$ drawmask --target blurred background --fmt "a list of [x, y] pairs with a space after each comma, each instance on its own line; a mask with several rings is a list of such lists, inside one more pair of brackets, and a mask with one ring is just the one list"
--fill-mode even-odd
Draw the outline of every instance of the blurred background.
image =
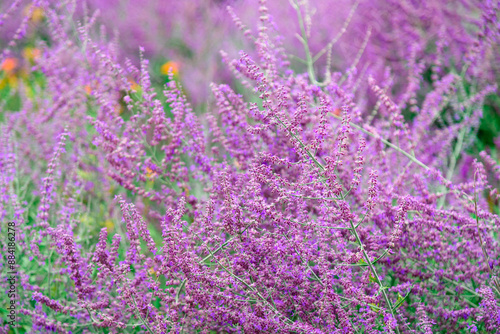
[[[306, 54], [300, 38], [300, 20], [292, 4], [300, 5], [305, 33], [311, 54], [318, 56], [313, 66], [320, 80], [337, 71], [354, 80], [352, 98], [362, 106], [374, 101], [373, 96], [365, 99], [367, 77], [376, 78], [404, 111], [405, 117], [410, 121], [417, 112], [407, 103], [412, 84], [419, 86], [413, 100], [419, 105], [436, 82], [450, 72], [469, 71], [470, 76], [486, 82], [498, 82], [500, 65], [498, 45], [499, 23], [497, 19], [498, 4], [491, 1], [443, 1], [277, 0], [267, 2], [269, 17], [295, 73], [304, 73], [308, 70], [304, 62]], [[44, 12], [47, 4], [64, 9], [73, 19], [72, 23], [75, 37], [82, 22], [94, 21], [92, 38], [103, 42], [114, 41], [110, 48], [122, 64], [128, 61], [138, 66], [141, 57], [148, 59], [151, 78], [159, 92], [168, 80], [168, 70], [172, 71], [176, 79], [181, 82], [188, 99], [198, 111], [206, 109], [211, 99], [209, 86], [211, 82], [238, 85], [221, 57], [220, 50], [225, 51], [231, 59], [242, 49], [249, 53], [255, 52], [252, 36], [258, 36], [257, 26], [260, 2], [256, 0], [195, 0], [191, 1], [149, 0], [27, 1], [3, 1], [0, 5], [0, 48], [4, 50], [1, 61], [0, 84], [0, 97], [6, 110], [19, 109], [19, 98], [15, 88], [24, 80], [29, 87], [28, 68], [43, 51], [43, 44], [49, 45], [54, 42], [49, 36], [45, 22], [53, 14]], [[481, 121], [474, 142], [467, 146], [471, 155], [487, 148], [496, 156], [500, 126], [500, 100], [497, 93], [486, 95]], [[13, 39], [20, 41], [13, 47], [8, 47]], [[326, 52], [330, 42], [332, 52]], [[414, 79], [419, 74], [423, 80]], [[28, 22], [20, 29], [24, 21]]]

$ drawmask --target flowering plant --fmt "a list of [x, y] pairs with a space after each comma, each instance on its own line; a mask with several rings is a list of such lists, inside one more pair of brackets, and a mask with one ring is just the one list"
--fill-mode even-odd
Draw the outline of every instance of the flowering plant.
[[[217, 82], [205, 82], [212, 97], [191, 105], [186, 96], [196, 91], [182, 72], [188, 62], [167, 62], [160, 66], [164, 82], [152, 77], [146, 48], [140, 48], [137, 62], [120, 49], [120, 39], [109, 42], [102, 28], [97, 34], [99, 18], [71, 2], [33, 1], [11, 36], [3, 37], [1, 103], [0, 180], [1, 250], [0, 267], [15, 271], [19, 282], [14, 300], [19, 312], [15, 322], [2, 320], [0, 330], [9, 333], [230, 333], [367, 333], [496, 332], [500, 326], [499, 234], [498, 183], [500, 177], [495, 146], [479, 140], [484, 123], [483, 110], [499, 108], [495, 102], [499, 37], [498, 3], [462, 1], [474, 16], [465, 15], [462, 9], [451, 11], [447, 3], [379, 1], [347, 3], [339, 33], [325, 40], [314, 36], [314, 3], [292, 0], [288, 4], [298, 31], [295, 42], [279, 29], [292, 19], [260, 0], [256, 17], [245, 18], [238, 14], [238, 8], [227, 7], [227, 16], [239, 30], [223, 32], [235, 40], [244, 39], [248, 49], [235, 53], [236, 46], [220, 53], [220, 62], [236, 81], [221, 72]], [[5, 9], [0, 21], [11, 27], [22, 7], [18, 0]], [[4, 222], [12, 222], [17, 232], [16, 245], [10, 247]], [[204, 8], [211, 15], [221, 10], [216, 4]], [[324, 17], [317, 22], [321, 33], [329, 23]], [[2, 277], [1, 288], [8, 293], [11, 283]], [[7, 299], [2, 295], [0, 310], [7, 314]], [[328, 2], [317, 1], [318, 8], [328, 8]], [[352, 51], [351, 40], [361, 41]], [[388, 34], [386, 26], [400, 29]]]

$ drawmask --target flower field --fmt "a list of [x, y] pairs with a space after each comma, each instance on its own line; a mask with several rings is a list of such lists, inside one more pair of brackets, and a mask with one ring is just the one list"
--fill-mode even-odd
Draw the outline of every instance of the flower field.
[[0, 333], [211, 333], [500, 333], [500, 1], [484, 0], [150, 0], [13, 0], [0, 3]]

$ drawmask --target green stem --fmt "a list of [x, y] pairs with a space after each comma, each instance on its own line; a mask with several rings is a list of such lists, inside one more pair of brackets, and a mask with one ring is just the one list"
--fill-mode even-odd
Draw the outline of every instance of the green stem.
[[[251, 291], [257, 295], [261, 300], [273, 310], [275, 314], [277, 314], [280, 318], [284, 318], [286, 323], [289, 324], [291, 323], [291, 320], [284, 316], [276, 309], [261, 295], [259, 291], [258, 291], [243, 280], [239, 277], [237, 276], [220, 263], [219, 261], [214, 255], [208, 247], [209, 246], [205, 245], [208, 251], [214, 258], [221, 268], [225, 271], [232, 277], [244, 285]], [[202, 242], [203, 240], [198, 236], [195, 232], [195, 236], [199, 238]]]
[[[364, 248], [358, 233], [351, 219], [350, 221], [351, 229], [360, 247], [361, 252], [362, 252], [366, 262], [369, 266], [372, 273], [376, 281], [379, 286], [379, 290], [382, 294], [390, 312], [397, 323], [397, 319], [394, 313], [393, 305], [388, 296], [386, 292], [386, 287], [384, 287], [377, 273], [377, 272]], [[396, 325], [396, 332], [399, 334], [399, 329]]]
[[[412, 161], [420, 166], [426, 170], [427, 170], [431, 169], [426, 165], [420, 161], [413, 155], [410, 154], [399, 147], [382, 138], [378, 135], [374, 134], [363, 128], [351, 122], [349, 122], [350, 125], [360, 131], [374, 138], [378, 139], [388, 146], [407, 157]], [[335, 115], [332, 116], [340, 120], [343, 119], [339, 116]]]
[[[457, 142], [454, 149], [453, 153], [451, 157], [450, 163], [446, 176], [446, 180], [450, 181], [454, 173], [457, 161], [462, 149], [464, 139], [467, 128], [466, 127], [462, 127], [457, 138]], [[442, 208], [445, 202], [446, 197], [445, 195], [439, 199], [439, 202], [437, 207], [438, 209]], [[445, 186], [442, 186], [440, 190], [444, 191]]]
[[141, 321], [142, 323], [147, 329], [150, 334], [155, 334], [150, 327], [144, 320], [141, 316], [140, 314], [140, 310], [139, 312], [138, 307], [134, 297], [132, 295], [132, 297], [135, 307], [136, 314]]

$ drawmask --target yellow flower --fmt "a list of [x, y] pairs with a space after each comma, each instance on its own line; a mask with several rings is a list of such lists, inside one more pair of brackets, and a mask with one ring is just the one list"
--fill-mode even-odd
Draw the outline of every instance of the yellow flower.
[[7, 85], [7, 78], [4, 78], [0, 79], [0, 90], [4, 89]]
[[18, 78], [14, 75], [8, 75], [7, 79], [9, 86], [14, 88], [18, 86]]
[[107, 229], [108, 233], [111, 233], [114, 227], [114, 225], [113, 221], [112, 221], [108, 219], [109, 220], [106, 220], [104, 224]]
[[92, 91], [91, 87], [90, 85], [86, 85], [85, 84], [84, 89], [87, 95], [90, 95]]
[[42, 8], [38, 7], [32, 8], [33, 5], [29, 5], [24, 8], [23, 13], [27, 17], [30, 13], [31, 10], [31, 15], [29, 19], [33, 22], [36, 23], [40, 22], [43, 18], [44, 16], [44, 12]]
[[173, 75], [178, 75], [179, 69], [179, 64], [176, 62], [172, 61], [168, 61], [161, 66], [161, 74], [166, 75], [168, 75], [170, 70], [172, 71]]
[[25, 59], [31, 62], [35, 60], [40, 57], [41, 53], [41, 50], [36, 48], [30, 47], [26, 47], [23, 51], [23, 55]]

